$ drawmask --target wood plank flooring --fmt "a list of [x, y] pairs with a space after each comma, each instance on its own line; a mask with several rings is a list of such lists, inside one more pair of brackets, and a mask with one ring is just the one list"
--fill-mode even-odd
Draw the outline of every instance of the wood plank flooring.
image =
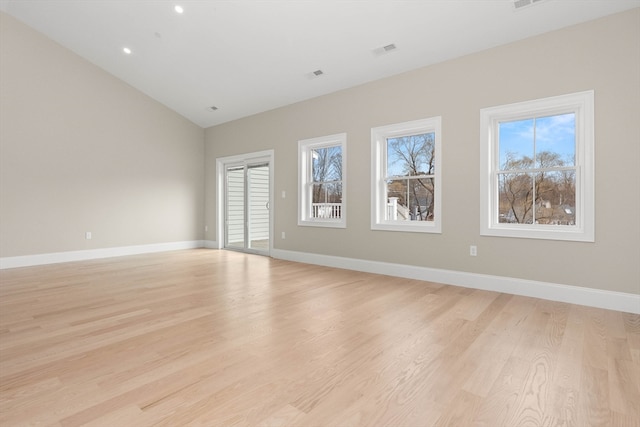
[[640, 316], [510, 295], [289, 262], [234, 252], [202, 249], [0, 271], [0, 426], [44, 425], [55, 426], [417, 426], [640, 426]]

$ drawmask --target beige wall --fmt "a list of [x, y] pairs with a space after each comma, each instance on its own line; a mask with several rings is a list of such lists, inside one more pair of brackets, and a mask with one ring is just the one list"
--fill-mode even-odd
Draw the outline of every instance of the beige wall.
[[[640, 294], [640, 72], [640, 8], [627, 12], [518, 42], [211, 128], [206, 130], [206, 222], [209, 226], [207, 240], [215, 240], [215, 158], [268, 149], [275, 149], [275, 248], [280, 249], [518, 278]], [[586, 243], [479, 236], [479, 110], [484, 107], [587, 90], [595, 90], [596, 132], [596, 243]], [[443, 139], [443, 233], [438, 235], [370, 231], [370, 128], [378, 126], [428, 117], [442, 115]], [[347, 132], [348, 166], [348, 223], [346, 229], [297, 227], [297, 140]], [[478, 257], [468, 256], [470, 244], [478, 245]], [[282, 230], [286, 232], [287, 240], [279, 239]], [[284, 189], [288, 198], [279, 198]]]
[[[77, 250], [196, 240], [202, 239], [204, 204], [204, 130], [71, 52], [5, 14], [0, 14], [0, 257], [6, 257]], [[85, 240], [85, 231], [92, 231], [93, 240]]]

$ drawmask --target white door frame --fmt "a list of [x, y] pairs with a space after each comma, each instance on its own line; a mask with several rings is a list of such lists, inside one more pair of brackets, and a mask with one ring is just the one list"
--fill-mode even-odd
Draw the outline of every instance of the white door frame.
[[216, 227], [217, 235], [216, 237], [217, 249], [223, 249], [226, 241], [225, 218], [226, 207], [225, 192], [225, 171], [227, 165], [249, 164], [258, 161], [264, 161], [269, 163], [269, 242], [268, 255], [272, 254], [274, 236], [273, 232], [274, 228], [274, 183], [274, 150], [263, 151], [231, 156], [216, 158], [216, 201], [217, 205], [216, 212]]

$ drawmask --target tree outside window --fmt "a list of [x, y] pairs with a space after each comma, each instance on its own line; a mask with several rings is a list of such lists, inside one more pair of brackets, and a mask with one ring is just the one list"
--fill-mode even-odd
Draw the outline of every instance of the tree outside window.
[[298, 224], [306, 226], [333, 227], [342, 228], [346, 227], [346, 211], [345, 198], [346, 178], [344, 174], [344, 167], [346, 160], [346, 133], [338, 134], [298, 141], [299, 153], [299, 175]]
[[575, 113], [566, 114], [499, 123], [499, 138], [500, 168], [498, 172], [499, 210], [499, 223], [542, 224], [569, 226], [575, 226], [576, 200], [575, 133]]
[[480, 196], [481, 204], [480, 235], [594, 242], [595, 233], [594, 213], [595, 209], [594, 126], [594, 91], [576, 93], [481, 109], [480, 114], [481, 137], [480, 154]]
[[422, 221], [434, 221], [434, 184], [433, 180], [435, 169], [435, 132], [414, 135], [397, 137], [387, 139], [387, 197], [390, 201], [390, 206], [386, 213], [386, 220], [399, 221], [407, 220]]
[[371, 229], [378, 230], [438, 233], [441, 231], [440, 203], [441, 184], [441, 117], [429, 118], [379, 127], [372, 129], [372, 206]]
[[313, 217], [325, 217], [340, 218], [341, 214], [342, 192], [342, 146], [334, 146], [317, 148], [310, 150], [312, 169], [312, 181], [310, 190], [312, 194], [312, 203], [315, 208], [312, 212]]

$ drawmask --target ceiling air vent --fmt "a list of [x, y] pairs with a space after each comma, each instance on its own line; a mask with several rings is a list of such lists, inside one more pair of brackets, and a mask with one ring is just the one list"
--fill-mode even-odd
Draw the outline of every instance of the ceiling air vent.
[[514, 0], [513, 5], [514, 3], [514, 8], [517, 10], [542, 2], [547, 0]]
[[393, 43], [392, 43], [374, 49], [373, 51], [374, 55], [378, 56], [386, 54], [396, 50], [397, 46]]
[[206, 108], [208, 111], [214, 111], [218, 110], [218, 107], [214, 106], [211, 106]]
[[307, 73], [306, 76], [309, 79], [315, 79], [320, 77], [324, 75], [325, 74], [321, 69], [317, 69], [317, 70]]

